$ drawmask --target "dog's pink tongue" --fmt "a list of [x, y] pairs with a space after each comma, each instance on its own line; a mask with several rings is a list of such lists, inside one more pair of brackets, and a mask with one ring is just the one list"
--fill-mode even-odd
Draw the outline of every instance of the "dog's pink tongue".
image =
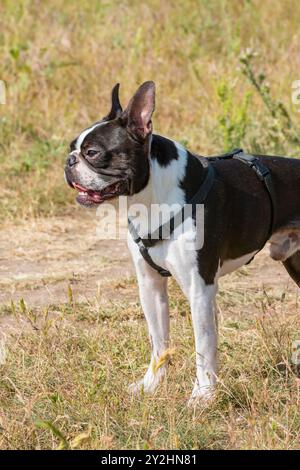
[[98, 203], [102, 201], [101, 195], [99, 193], [91, 191], [89, 191], [88, 194], [91, 199], [95, 202]]
[[78, 190], [78, 191], [87, 192], [87, 191], [84, 187], [77, 183], [73, 182], [72, 184], [74, 188]]

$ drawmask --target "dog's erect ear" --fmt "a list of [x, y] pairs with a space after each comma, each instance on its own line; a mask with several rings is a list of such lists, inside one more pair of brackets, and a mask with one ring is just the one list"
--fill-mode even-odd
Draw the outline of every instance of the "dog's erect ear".
[[138, 137], [144, 139], [151, 133], [152, 129], [152, 125], [151, 118], [155, 108], [155, 83], [152, 81], [147, 81], [140, 86], [137, 91], [133, 97], [130, 101], [125, 111], [125, 115], [127, 119], [127, 125], [129, 130]]
[[119, 99], [119, 89], [120, 85], [118, 82], [113, 88], [112, 90], [111, 99], [112, 102], [111, 109], [108, 115], [104, 117], [104, 120], [112, 120], [116, 118], [121, 115], [122, 111], [122, 108]]

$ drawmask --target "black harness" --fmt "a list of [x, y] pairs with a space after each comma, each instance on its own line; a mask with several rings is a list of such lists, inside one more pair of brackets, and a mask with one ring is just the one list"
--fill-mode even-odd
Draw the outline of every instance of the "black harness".
[[[218, 160], [225, 160], [233, 158], [238, 160], [245, 164], [255, 171], [258, 178], [264, 184], [270, 200], [271, 214], [271, 221], [268, 234], [268, 240], [273, 231], [275, 218], [275, 196], [271, 174], [268, 168], [259, 161], [258, 157], [244, 153], [242, 149], [234, 149], [234, 150], [219, 156], [205, 157], [198, 158], [199, 160], [206, 169], [205, 177], [199, 189], [188, 203], [192, 208], [192, 217], [196, 212], [197, 204], [203, 204], [207, 198], [215, 180], [215, 170], [213, 163]], [[173, 233], [176, 228], [183, 223], [186, 212], [184, 207], [167, 222], [159, 227], [145, 238], [140, 237], [135, 227], [131, 218], [128, 218], [128, 225], [129, 231], [134, 241], [138, 246], [141, 254], [146, 262], [163, 277], [167, 277], [172, 276], [170, 272], [162, 268], [153, 261], [149, 253], [149, 249]]]

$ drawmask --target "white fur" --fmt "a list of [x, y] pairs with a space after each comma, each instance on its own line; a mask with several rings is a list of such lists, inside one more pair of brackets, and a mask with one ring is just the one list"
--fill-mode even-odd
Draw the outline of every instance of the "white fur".
[[101, 176], [91, 170], [82, 160], [79, 156], [78, 161], [75, 170], [78, 176], [77, 175], [77, 180], [83, 187], [96, 190], [102, 189], [107, 184], [101, 177]]
[[[173, 159], [168, 166], [164, 167], [161, 166], [156, 159], [150, 159], [150, 177], [147, 186], [137, 194], [128, 198], [129, 215], [131, 215], [130, 205], [136, 207], [137, 204], [141, 204], [148, 209], [145, 214], [141, 214], [133, 223], [139, 227], [140, 236], [147, 235], [149, 222], [148, 216], [151, 211], [151, 205], [156, 204], [160, 205], [164, 204], [169, 206], [178, 205], [178, 207], [182, 207], [185, 202], [185, 197], [184, 192], [179, 186], [179, 182], [184, 178], [187, 162], [187, 151], [179, 144], [174, 142], [178, 151], [178, 160]], [[162, 223], [166, 222], [169, 218], [167, 213], [162, 220]], [[163, 210], [161, 215], [164, 215]], [[153, 232], [155, 228], [152, 227]]]
[[[199, 274], [195, 252], [185, 250], [184, 239], [193, 237], [196, 229], [191, 226], [176, 240], [165, 240], [149, 250], [152, 259], [161, 266], [169, 270], [177, 281], [189, 301], [191, 308], [196, 348], [196, 360], [197, 374], [190, 404], [193, 404], [194, 400], [200, 397], [210, 397], [217, 378], [217, 364], [216, 351], [217, 335], [214, 311], [214, 301], [217, 290], [217, 279], [213, 285], [207, 286]], [[144, 387], [145, 391], [152, 391], [167, 370], [167, 363], [156, 375], [152, 369], [153, 358], [163, 354], [164, 348], [168, 346], [169, 334], [167, 329], [162, 329], [161, 322], [167, 323], [166, 317], [168, 313], [167, 309], [162, 309], [161, 300], [166, 306], [166, 279], [162, 277], [148, 265], [142, 257], [137, 247], [129, 234], [128, 245], [131, 252], [136, 269], [139, 283], [141, 302], [149, 328], [149, 332], [152, 339], [153, 349], [151, 363], [143, 380], [138, 385]], [[133, 390], [138, 389], [135, 384]]]
[[[217, 376], [217, 360], [216, 353], [217, 335], [214, 311], [214, 301], [217, 290], [217, 280], [211, 285], [207, 286], [199, 274], [195, 252], [186, 249], [185, 242], [196, 238], [196, 229], [191, 218], [186, 225], [184, 232], [160, 243], [151, 248], [149, 252], [154, 262], [171, 272], [179, 284], [190, 303], [194, 330], [196, 350], [196, 378], [190, 404], [200, 397], [211, 397]], [[169, 343], [169, 316], [167, 296], [167, 281], [149, 266], [142, 257], [137, 246], [129, 234], [128, 243], [136, 269], [139, 285], [141, 302], [147, 322], [152, 345], [152, 355], [149, 367], [143, 379], [131, 386], [131, 391], [137, 391], [142, 388], [147, 392], [152, 392], [166, 372], [167, 368], [167, 362], [155, 372], [153, 368], [153, 362], [163, 354]], [[185, 203], [183, 190], [179, 187], [179, 182], [184, 178], [187, 161], [187, 151], [177, 143], [178, 159], [172, 161], [167, 167], [161, 167], [155, 159], [152, 161], [150, 181], [146, 188], [137, 196], [130, 198], [129, 204], [142, 203], [149, 207], [154, 203], [178, 204], [181, 206]], [[147, 233], [146, 228], [143, 232], [143, 224], [146, 218], [140, 217], [138, 221], [142, 233]]]
[[219, 276], [221, 276], [225, 275], [234, 271], [245, 264], [253, 258], [253, 257], [257, 252], [258, 251], [254, 251], [252, 252], [247, 254], [241, 257], [234, 259], [225, 261], [219, 270]]
[[169, 312], [167, 288], [167, 279], [162, 277], [147, 264], [141, 256], [137, 246], [129, 234], [128, 239], [128, 245], [135, 265], [138, 281], [141, 304], [147, 321], [152, 348], [151, 360], [147, 371], [143, 379], [131, 385], [129, 389], [133, 392], [137, 392], [142, 389], [147, 393], [153, 392], [167, 371], [167, 363], [164, 363], [156, 372], [153, 366], [158, 363], [159, 359], [168, 348], [169, 344]]

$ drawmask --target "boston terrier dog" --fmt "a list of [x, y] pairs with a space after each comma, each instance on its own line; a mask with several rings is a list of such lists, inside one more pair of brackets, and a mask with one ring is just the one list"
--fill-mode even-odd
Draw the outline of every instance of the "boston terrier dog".
[[[78, 191], [77, 200], [81, 206], [93, 207], [121, 196], [127, 196], [128, 207], [134, 204], [142, 205], [150, 211], [152, 205], [163, 205], [183, 207], [193, 199], [203, 185], [208, 186], [205, 197], [198, 201], [204, 203], [204, 223], [198, 228], [194, 214], [186, 222], [179, 236], [160, 237], [155, 243], [146, 243], [149, 238], [149, 217], [142, 215], [131, 220], [132, 229], [128, 234], [128, 244], [136, 269], [141, 303], [147, 321], [152, 349], [151, 363], [144, 377], [129, 387], [132, 392], [153, 392], [167, 371], [169, 340], [169, 313], [167, 287], [167, 274], [173, 275], [190, 303], [196, 350], [196, 378], [189, 404], [194, 405], [199, 399], [206, 400], [212, 398], [217, 378], [217, 323], [215, 301], [219, 278], [249, 262], [269, 240], [271, 257], [282, 262], [293, 280], [300, 286], [300, 192], [300, 161], [296, 159], [268, 156], [253, 156], [245, 162], [242, 158], [205, 158], [195, 155], [178, 143], [153, 133], [152, 116], [155, 106], [155, 84], [150, 80], [140, 86], [124, 111], [119, 100], [119, 83], [114, 88], [112, 94], [112, 106], [108, 115], [85, 130], [72, 142], [65, 169], [65, 177], [70, 186]], [[203, 246], [187, 249], [187, 243], [196, 239], [199, 230], [203, 231]], [[207, 185], [209, 167], [214, 168], [214, 176]], [[264, 182], [266, 173], [269, 179], [269, 185]]]

